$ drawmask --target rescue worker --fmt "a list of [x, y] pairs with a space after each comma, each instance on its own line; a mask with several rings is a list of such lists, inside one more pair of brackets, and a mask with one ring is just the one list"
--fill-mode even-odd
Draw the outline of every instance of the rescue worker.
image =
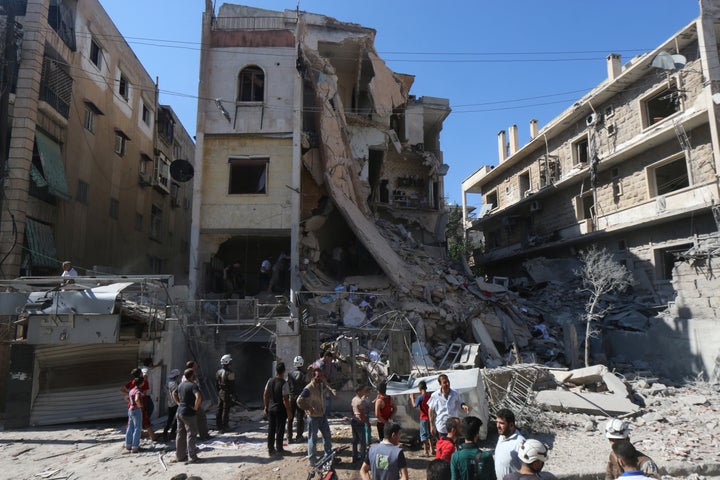
[[[305, 424], [305, 413], [296, 403], [298, 397], [308, 382], [306, 375], [302, 368], [304, 365], [304, 360], [302, 356], [298, 355], [293, 359], [294, 370], [288, 376], [288, 382], [290, 389], [290, 399], [291, 413], [288, 418], [287, 435], [287, 440], [289, 444], [295, 442], [300, 443], [304, 441], [303, 435]], [[297, 427], [295, 439], [293, 441], [293, 420], [297, 418]]]
[[216, 373], [216, 389], [219, 397], [216, 416], [216, 425], [219, 432], [224, 432], [229, 430], [229, 414], [233, 399], [235, 387], [234, 383], [235, 379], [235, 375], [232, 370], [232, 358], [230, 354], [226, 354], [221, 357], [221, 367]]
[[[609, 418], [605, 425], [605, 435], [611, 444], [611, 446], [620, 441], [629, 441], [630, 429], [628, 422], [615, 418]], [[638, 470], [641, 470], [645, 476], [656, 478], [660, 478], [658, 471], [658, 467], [652, 459], [643, 453], [636, 451], [637, 455], [637, 464]], [[610, 480], [620, 477], [623, 473], [623, 469], [618, 460], [618, 458], [614, 451], [611, 451], [606, 468], [605, 479]]]

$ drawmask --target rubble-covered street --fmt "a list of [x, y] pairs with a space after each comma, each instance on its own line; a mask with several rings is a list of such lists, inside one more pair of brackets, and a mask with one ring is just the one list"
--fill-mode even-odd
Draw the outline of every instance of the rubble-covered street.
[[[269, 459], [266, 452], [267, 422], [263, 421], [261, 411], [239, 412], [233, 413], [235, 432], [214, 437], [203, 445], [200, 455], [206, 462], [196, 465], [174, 464], [173, 444], [142, 442], [144, 451], [137, 455], [121, 455], [123, 422], [97, 424], [93, 423], [6, 431], [0, 435], [0, 478], [18, 480], [68, 480], [94, 478], [132, 479], [140, 477], [166, 480], [183, 478], [182, 474], [207, 480], [229, 478], [240, 480], [263, 479], [304, 480], [308, 472], [304, 444], [291, 444], [286, 447], [291, 453], [280, 459]], [[646, 403], [636, 417], [627, 419], [632, 425], [631, 439], [638, 449], [652, 457], [659, 466], [665, 479], [686, 478], [698, 480], [720, 476], [720, 386], [701, 382], [678, 388], [637, 381], [634, 390]], [[542, 416], [543, 432], [524, 432], [547, 443], [552, 448], [546, 470], [564, 479], [602, 479], [610, 445], [603, 436], [604, 417], [586, 414], [543, 412]], [[424, 479], [427, 460], [422, 454], [422, 447], [403, 444], [408, 455], [411, 479]], [[339, 412], [330, 420], [334, 446], [349, 445], [350, 427]], [[337, 470], [340, 479], [357, 480], [360, 475], [349, 467], [349, 454], [345, 452]], [[496, 436], [491, 435], [483, 445], [493, 448]], [[155, 429], [162, 428], [159, 418]]]

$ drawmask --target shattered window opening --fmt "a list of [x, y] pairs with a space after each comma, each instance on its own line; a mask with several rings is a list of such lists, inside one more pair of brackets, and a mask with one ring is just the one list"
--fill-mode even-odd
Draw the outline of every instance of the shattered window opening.
[[263, 194], [267, 193], [267, 174], [269, 158], [244, 159], [240, 158], [230, 158], [228, 162], [230, 171], [229, 178], [228, 194]]
[[264, 99], [264, 72], [258, 66], [249, 66], [240, 71], [238, 85], [238, 93], [237, 102], [262, 102]]
[[685, 156], [680, 154], [679, 159], [677, 156], [673, 159], [655, 165], [647, 169], [647, 179], [650, 190], [651, 197], [664, 195], [690, 186], [687, 164]]

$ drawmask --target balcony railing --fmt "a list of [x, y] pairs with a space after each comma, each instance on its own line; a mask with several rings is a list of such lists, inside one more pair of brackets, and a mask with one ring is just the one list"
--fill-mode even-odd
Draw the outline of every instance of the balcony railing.
[[282, 30], [287, 29], [286, 22], [294, 22], [294, 19], [279, 17], [219, 17], [214, 19], [213, 26], [213, 30]]
[[46, 102], [65, 118], [69, 118], [70, 105], [72, 97], [72, 89], [73, 79], [66, 71], [62, 69], [60, 64], [56, 61], [46, 57], [43, 62], [40, 90], [40, 99]]

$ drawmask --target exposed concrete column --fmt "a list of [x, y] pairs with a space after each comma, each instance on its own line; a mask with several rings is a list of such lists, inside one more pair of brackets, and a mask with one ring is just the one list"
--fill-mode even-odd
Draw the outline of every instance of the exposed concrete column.
[[1, 267], [1, 273], [4, 278], [13, 278], [19, 275], [21, 263], [29, 196], [30, 175], [38, 110], [38, 105], [46, 32], [50, 28], [47, 23], [48, 0], [28, 1], [24, 25], [24, 37], [22, 45], [22, 58], [19, 65], [15, 101], [12, 122], [10, 129], [11, 135], [7, 163], [7, 175], [3, 187], [5, 198], [4, 207], [0, 217], [0, 255], [8, 255]]
[[699, 50], [705, 83], [704, 90], [707, 105], [716, 179], [720, 169], [720, 133], [718, 123], [718, 109], [712, 98], [713, 94], [720, 91], [720, 59], [718, 55], [717, 42], [714, 27], [715, 15], [712, 14], [713, 8], [706, 9], [705, 1], [700, 0], [700, 16], [696, 22], [698, 35]]
[[509, 145], [510, 155], [514, 155], [519, 149], [518, 126], [515, 124], [509, 128]]
[[507, 159], [507, 140], [506, 133], [503, 129], [503, 131], [498, 132], [498, 147], [499, 163], [501, 163]]
[[[294, 76], [293, 89], [293, 134], [292, 169], [291, 173], [292, 187], [297, 190], [291, 192], [291, 237], [290, 242], [291, 248], [290, 257], [290, 298], [292, 313], [295, 318], [299, 320], [297, 306], [294, 301], [296, 297], [295, 293], [301, 289], [302, 285], [299, 270], [300, 263], [299, 252], [301, 241], [299, 224], [301, 219], [301, 197], [302, 141], [303, 117], [303, 77], [296, 71]], [[299, 334], [299, 321], [295, 321], [294, 332]], [[297, 354], [301, 353], [298, 338]], [[300, 40], [296, 32], [296, 43]], [[299, 19], [297, 28], [301, 28], [300, 23]]]
[[621, 55], [612, 53], [606, 57], [607, 63], [608, 79], [611, 81], [618, 77], [622, 71], [621, 59]]
[[[210, 95], [207, 90], [208, 86], [204, 81], [201, 73], [198, 88], [198, 104], [196, 124], [195, 173], [193, 179], [193, 200], [191, 218], [190, 241], [189, 276], [189, 296], [191, 300], [199, 298], [200, 283], [203, 277], [202, 256], [200, 244], [202, 192], [202, 183], [204, 168], [204, 134], [206, 126], [206, 115], [208, 99]], [[200, 72], [206, 71], [209, 60], [209, 56], [211, 41], [211, 27], [214, 14], [211, 2], [207, 1], [202, 20]]]
[[468, 215], [467, 206], [467, 193], [463, 188], [461, 196], [462, 204], [463, 236], [466, 241], [467, 239], [467, 230], [469, 223], [467, 219]]

